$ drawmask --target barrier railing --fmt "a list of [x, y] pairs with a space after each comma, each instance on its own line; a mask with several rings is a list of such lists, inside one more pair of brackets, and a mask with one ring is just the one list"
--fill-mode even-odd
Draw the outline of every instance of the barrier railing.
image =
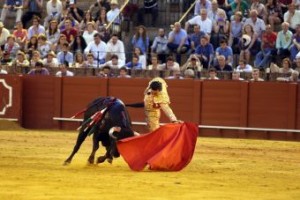
[[[229, 130], [233, 130], [250, 131], [258, 131], [277, 132], [281, 132], [296, 133], [300, 133], [300, 130], [294, 129], [285, 129], [267, 128], [249, 127], [242, 127], [224, 126], [220, 126], [202, 125], [198, 125], [198, 128], [211, 129]], [[81, 122], [84, 120], [82, 119], [65, 118], [61, 117], [53, 117], [53, 120], [57, 121], [72, 122]], [[145, 122], [133, 121], [132, 124], [135, 125], [141, 126], [145, 126], [148, 124]], [[160, 125], [164, 125], [166, 123], [160, 123]]]
[[[152, 70], [144, 69], [146, 70], [136, 69], [129, 69], [127, 74], [131, 76], [131, 78], [148, 78], [159, 77], [169, 79], [181, 79], [185, 78], [183, 71], [177, 71], [167, 70]], [[67, 69], [75, 74], [73, 76], [98, 76], [103, 69], [97, 68], [90, 68], [86, 67], [80, 68], [71, 67]], [[292, 75], [289, 73], [270, 73], [260, 72], [262, 78], [266, 81], [275, 81], [279, 78], [287, 78]], [[4, 65], [2, 67], [8, 70], [9, 74], [27, 74], [25, 72], [27, 72], [34, 67], [29, 67], [25, 70], [23, 67], [17, 66], [11, 67]], [[232, 80], [232, 72], [219, 71], [221, 72], [217, 72], [217, 77], [221, 80]], [[204, 70], [195, 73], [195, 79], [209, 79], [209, 71], [204, 69]], [[252, 77], [252, 73], [248, 72], [240, 72], [240, 78], [246, 80], [250, 80]], [[110, 73], [109, 73], [108, 77], [118, 77], [120, 73], [120, 69], [111, 69]], [[58, 67], [47, 67], [47, 68], [51, 75], [55, 76], [55, 74], [61, 69]]]

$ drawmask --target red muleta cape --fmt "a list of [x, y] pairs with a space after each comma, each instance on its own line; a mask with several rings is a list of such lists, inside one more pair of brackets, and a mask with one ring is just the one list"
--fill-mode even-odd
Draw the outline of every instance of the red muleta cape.
[[166, 171], [179, 171], [189, 164], [193, 156], [198, 134], [198, 128], [196, 124], [190, 123], [185, 122], [180, 124], [169, 124], [162, 126], [156, 130], [150, 133], [144, 134], [140, 136], [128, 138], [118, 141], [117, 146], [120, 153], [131, 169], [135, 171], [140, 171], [144, 169], [146, 165], [149, 165], [149, 169], [153, 170]]

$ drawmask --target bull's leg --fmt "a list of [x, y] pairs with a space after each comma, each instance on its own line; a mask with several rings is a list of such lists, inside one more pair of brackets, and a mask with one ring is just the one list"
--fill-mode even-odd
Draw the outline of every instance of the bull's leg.
[[110, 147], [108, 146], [106, 146], [106, 154], [102, 156], [99, 156], [97, 159], [97, 164], [102, 163], [106, 161], [110, 163], [111, 164], [112, 164], [113, 158], [110, 154]]
[[72, 152], [70, 156], [64, 161], [64, 165], [67, 165], [71, 163], [73, 157], [78, 151], [81, 145], [87, 136], [87, 133], [89, 132], [85, 132], [82, 130], [80, 130], [80, 132], [77, 138], [77, 140]]
[[92, 152], [88, 159], [89, 164], [94, 164], [94, 160], [96, 151], [99, 149], [99, 145], [98, 134], [95, 132], [93, 136], [93, 147]]

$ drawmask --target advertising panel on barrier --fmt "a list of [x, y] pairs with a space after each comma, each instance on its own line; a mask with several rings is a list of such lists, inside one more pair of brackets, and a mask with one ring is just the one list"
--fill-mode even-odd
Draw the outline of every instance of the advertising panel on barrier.
[[0, 95], [1, 99], [0, 106], [0, 116], [1, 116], [5, 115], [8, 108], [11, 107], [12, 107], [12, 94], [13, 90], [12, 86], [10, 86], [6, 83], [5, 79], [0, 78]]
[[21, 108], [21, 81], [20, 77], [13, 76], [7, 75], [2, 75], [4, 76], [0, 76], [0, 120], [19, 121], [21, 118], [21, 111], [20, 106]]

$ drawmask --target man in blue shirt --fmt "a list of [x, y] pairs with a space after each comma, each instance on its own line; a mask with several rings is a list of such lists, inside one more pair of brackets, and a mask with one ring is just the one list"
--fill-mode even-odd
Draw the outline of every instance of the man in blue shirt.
[[181, 63], [181, 54], [185, 54], [189, 49], [188, 37], [187, 33], [183, 28], [182, 30], [180, 22], [176, 22], [174, 25], [173, 31], [170, 32], [168, 38], [168, 43], [167, 45], [170, 51], [175, 53], [176, 55], [176, 60], [180, 65]]
[[191, 53], [194, 53], [197, 46], [200, 45], [200, 41], [201, 37], [205, 35], [205, 32], [201, 31], [200, 26], [198, 25], [194, 25], [193, 29], [193, 33], [189, 36], [189, 39], [191, 43]]
[[139, 57], [137, 55], [133, 55], [132, 60], [131, 62], [126, 63], [126, 64], [125, 66], [130, 69], [142, 69], [142, 65], [139, 61], [138, 63], [139, 60]]
[[[216, 50], [216, 57], [221, 56], [219, 55], [223, 55], [224, 56], [226, 60], [226, 64], [231, 65], [232, 67], [233, 56], [233, 52], [231, 47], [227, 45], [227, 41], [224, 39], [223, 38], [220, 42], [220, 48], [219, 46]], [[215, 64], [217, 64], [216, 62]], [[217, 60], [216, 61], [217, 63]]]
[[212, 44], [210, 43], [209, 42], [209, 36], [207, 35], [205, 35], [201, 37], [200, 41], [200, 45], [197, 46], [195, 52], [195, 53], [198, 57], [201, 62], [201, 63], [203, 66], [203, 68], [208, 69], [211, 64], [211, 63], [213, 59], [214, 53], [214, 49]]
[[21, 20], [23, 5], [23, 1], [21, 0], [6, 0], [3, 6], [2, 12], [1, 15], [1, 19], [0, 19], [3, 23], [5, 21], [7, 13], [10, 12], [16, 12], [16, 22], [19, 22]]
[[62, 49], [62, 51], [57, 54], [57, 57], [59, 64], [65, 64], [63, 63], [68, 62], [69, 65], [73, 64], [74, 59], [73, 58], [73, 52], [72, 54], [69, 50], [69, 45], [68, 43], [64, 43]]

